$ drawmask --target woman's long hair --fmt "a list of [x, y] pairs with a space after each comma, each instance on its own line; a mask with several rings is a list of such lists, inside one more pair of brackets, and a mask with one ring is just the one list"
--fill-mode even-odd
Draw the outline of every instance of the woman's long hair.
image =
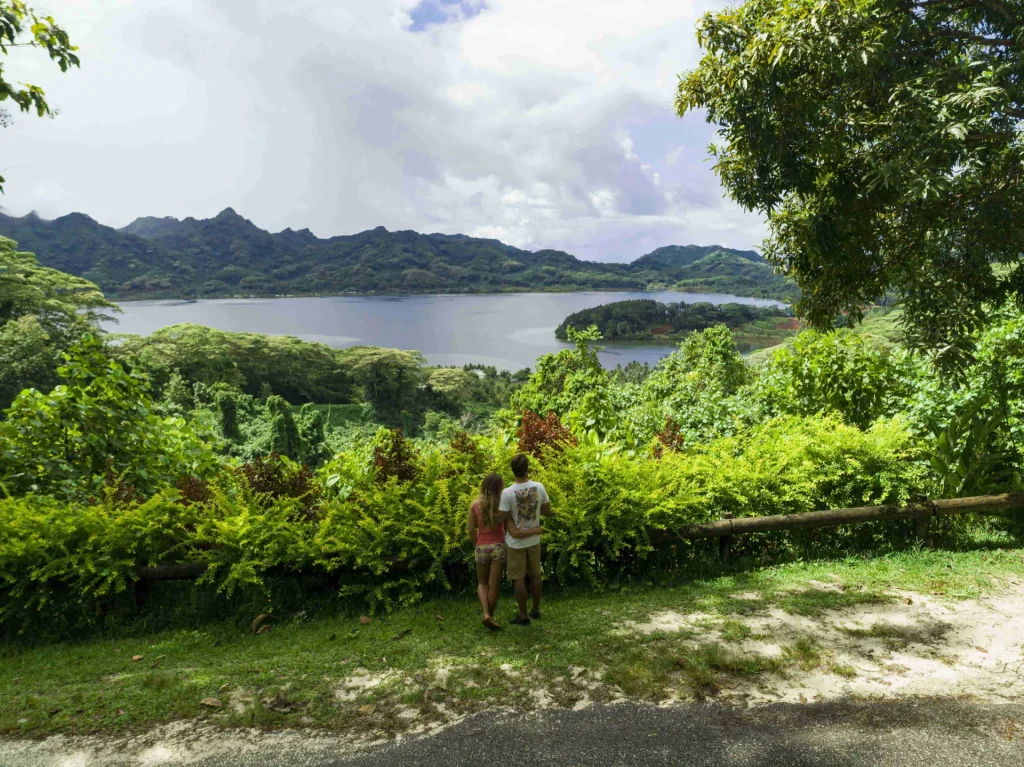
[[482, 527], [486, 529], [491, 529], [495, 527], [500, 499], [504, 486], [504, 482], [500, 474], [492, 473], [485, 477], [482, 483], [478, 500]]

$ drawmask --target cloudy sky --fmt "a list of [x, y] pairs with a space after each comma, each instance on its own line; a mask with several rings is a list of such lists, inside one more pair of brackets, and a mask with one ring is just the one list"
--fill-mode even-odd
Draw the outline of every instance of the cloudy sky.
[[702, 13], [723, 5], [716, 0], [125, 0], [36, 0], [32, 5], [53, 15], [79, 44], [82, 68], [64, 76], [35, 53], [13, 48], [5, 66], [10, 78], [41, 83], [61, 114], [53, 121], [16, 114], [14, 125], [0, 132], [0, 164], [8, 182], [2, 208], [16, 216], [35, 210], [47, 218], [78, 210], [115, 227], [142, 215], [210, 217], [229, 205], [264, 229], [308, 228], [321, 237], [377, 227], [493, 237], [526, 249], [561, 248], [586, 259], [625, 261], [665, 244], [713, 244], [755, 248], [765, 233], [762, 220], [725, 200], [706, 154], [713, 132], [698, 114], [679, 120], [672, 105], [677, 76], [700, 58], [693, 26]]

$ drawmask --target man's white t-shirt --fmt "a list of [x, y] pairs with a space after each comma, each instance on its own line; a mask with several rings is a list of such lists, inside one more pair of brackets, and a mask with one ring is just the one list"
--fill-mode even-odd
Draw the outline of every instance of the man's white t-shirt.
[[[549, 501], [547, 491], [541, 483], [529, 480], [522, 483], [515, 483], [504, 489], [500, 500], [499, 511], [509, 512], [515, 527], [522, 529], [540, 528], [541, 507]], [[522, 549], [540, 544], [540, 535], [531, 536], [526, 538], [514, 538], [506, 532], [506, 545], [511, 548]]]

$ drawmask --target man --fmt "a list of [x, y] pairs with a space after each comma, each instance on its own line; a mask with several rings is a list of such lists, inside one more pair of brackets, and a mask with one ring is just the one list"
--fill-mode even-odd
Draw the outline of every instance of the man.
[[[543, 531], [539, 519], [551, 513], [549, 498], [543, 484], [528, 479], [529, 463], [527, 455], [519, 454], [512, 459], [511, 466], [515, 479], [514, 483], [503, 490], [498, 510], [506, 513], [507, 578], [514, 582], [514, 597], [518, 605], [518, 614], [510, 623], [517, 625], [528, 625], [531, 618], [541, 618], [540, 610], [542, 583], [540, 535]], [[533, 610], [527, 614], [527, 578], [529, 578], [533, 604]], [[525, 530], [536, 529], [536, 534], [526, 537], [520, 537]], [[511, 530], [518, 530], [519, 536], [512, 536]]]

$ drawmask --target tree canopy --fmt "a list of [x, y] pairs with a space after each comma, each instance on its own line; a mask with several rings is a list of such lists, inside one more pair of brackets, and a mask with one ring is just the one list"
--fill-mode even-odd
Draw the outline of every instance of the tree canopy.
[[[7, 55], [10, 47], [30, 47], [44, 49], [52, 60], [65, 72], [72, 66], [80, 66], [80, 60], [74, 52], [78, 49], [71, 44], [67, 33], [49, 16], [39, 16], [21, 0], [0, 0], [0, 53]], [[31, 84], [10, 82], [0, 59], [0, 103], [10, 98], [24, 113], [33, 110], [40, 116], [53, 115], [52, 110], [41, 87]], [[5, 126], [9, 118], [7, 112], [0, 108], [0, 126]], [[0, 176], [0, 191], [3, 190], [4, 177]]]
[[63, 353], [86, 334], [97, 332], [100, 319], [117, 310], [91, 282], [38, 264], [33, 254], [17, 251], [13, 241], [0, 237], [0, 409], [5, 408], [22, 389], [33, 387], [48, 389], [57, 384], [57, 369]]
[[[720, 143], [712, 148], [717, 171], [731, 196], [746, 208], [766, 213], [771, 230], [764, 249], [767, 258], [797, 280], [803, 294], [797, 309], [815, 326], [829, 327], [839, 312], [859, 321], [862, 309], [891, 287], [902, 294], [912, 342], [955, 359], [970, 348], [970, 332], [985, 323], [988, 311], [1024, 285], [1024, 274], [1015, 267], [1024, 248], [1024, 144], [1021, 129], [1024, 118], [1023, 3], [1019, 0], [751, 0], [740, 6], [704, 16], [697, 33], [705, 54], [697, 69], [681, 77], [676, 98], [679, 115], [701, 108], [719, 128]], [[992, 269], [993, 262], [1010, 263], [1014, 268]]]

